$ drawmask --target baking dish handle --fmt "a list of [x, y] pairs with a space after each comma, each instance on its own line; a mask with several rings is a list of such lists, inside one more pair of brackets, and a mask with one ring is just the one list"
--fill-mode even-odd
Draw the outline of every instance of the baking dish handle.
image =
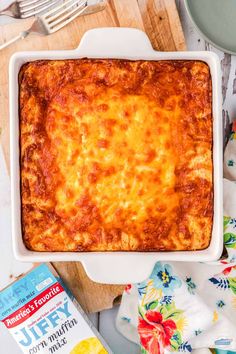
[[133, 28], [111, 27], [106, 28], [100, 28], [92, 29], [86, 32], [83, 36], [80, 43], [79, 47], [76, 49], [82, 57], [111, 57], [117, 58], [126, 57], [131, 57], [144, 56], [148, 55], [153, 54], [154, 51], [147, 35], [142, 31], [138, 29]]
[[86, 272], [90, 279], [96, 282], [106, 284], [117, 284], [138, 283], [148, 278], [152, 271], [155, 264], [155, 260], [151, 257], [145, 257], [145, 255], [142, 255], [142, 259], [139, 259], [139, 254], [134, 252], [133, 254], [129, 253], [128, 258], [125, 253], [121, 254], [114, 253], [114, 254], [109, 253], [105, 254], [98, 254], [94, 257], [91, 257], [82, 262]]

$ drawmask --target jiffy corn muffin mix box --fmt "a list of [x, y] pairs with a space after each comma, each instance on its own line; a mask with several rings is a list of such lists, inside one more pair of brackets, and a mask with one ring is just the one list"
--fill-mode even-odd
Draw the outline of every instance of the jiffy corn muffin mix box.
[[45, 264], [41, 264], [21, 278], [0, 292], [0, 319], [11, 333], [20, 347], [23, 353], [32, 354], [36, 353], [43, 354], [61, 354], [103, 354], [112, 353], [96, 330], [90, 322], [77, 302], [63, 284], [61, 279], [52, 267]]

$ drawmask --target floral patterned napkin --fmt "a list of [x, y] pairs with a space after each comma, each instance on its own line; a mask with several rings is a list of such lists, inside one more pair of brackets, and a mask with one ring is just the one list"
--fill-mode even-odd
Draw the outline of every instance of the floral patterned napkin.
[[[220, 353], [224, 350], [236, 350], [236, 123], [234, 123], [232, 132], [224, 153], [224, 241], [226, 252], [219, 261], [207, 263], [157, 262], [149, 278], [141, 283], [126, 286], [117, 318], [117, 328], [128, 339], [140, 345], [142, 354], [151, 354], [179, 352], [190, 352], [196, 348], [200, 354], [200, 348], [217, 348]], [[205, 349], [206, 354], [211, 350]]]

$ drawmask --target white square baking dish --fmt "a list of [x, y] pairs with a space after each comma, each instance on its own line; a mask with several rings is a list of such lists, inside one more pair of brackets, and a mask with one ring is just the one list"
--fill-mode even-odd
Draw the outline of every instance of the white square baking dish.
[[[89, 277], [96, 282], [109, 283], [120, 283], [139, 282], [148, 277], [156, 261], [199, 261], [203, 262], [216, 260], [221, 256], [223, 245], [223, 217], [222, 186], [222, 129], [221, 106], [221, 73], [219, 60], [216, 54], [207, 51], [183, 52], [162, 52], [154, 51], [146, 34], [140, 30], [125, 28], [103, 28], [91, 30], [85, 33], [77, 49], [66, 51], [47, 51], [17, 52], [11, 58], [9, 68], [10, 96], [10, 128], [11, 174], [12, 222], [13, 250], [16, 258], [21, 261], [39, 262], [52, 261], [78, 261], [82, 262]], [[213, 133], [214, 194], [214, 213], [211, 243], [207, 249], [198, 251], [164, 252], [49, 252], [36, 252], [28, 250], [23, 243], [21, 229], [21, 216], [19, 146], [18, 88], [18, 74], [22, 65], [27, 62], [42, 59], [73, 59], [82, 57], [95, 58], [114, 58], [135, 60], [139, 59], [148, 60], [202, 60], [210, 66], [212, 81]]]

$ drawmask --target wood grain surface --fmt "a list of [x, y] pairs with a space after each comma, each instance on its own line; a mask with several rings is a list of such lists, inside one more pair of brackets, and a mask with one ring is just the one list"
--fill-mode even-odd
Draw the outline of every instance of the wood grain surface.
[[115, 305], [119, 303], [121, 299], [121, 295], [125, 287], [121, 285], [112, 285], [96, 283], [90, 280], [86, 274], [80, 262], [58, 262], [52, 264], [56, 270], [61, 276], [65, 283], [82, 306], [86, 312], [97, 312], [102, 310], [111, 308]]
[[[176, 7], [175, 0], [109, 0], [105, 9], [100, 12], [78, 18], [61, 30], [49, 36], [44, 37], [36, 35], [32, 35], [27, 38], [16, 43], [10, 47], [0, 51], [0, 137], [4, 152], [8, 168], [9, 168], [9, 121], [8, 98], [8, 69], [9, 59], [12, 54], [17, 51], [52, 50], [61, 50], [72, 49], [77, 47], [83, 34], [88, 30], [92, 28], [117, 26], [138, 28], [145, 31], [149, 37], [154, 48], [161, 51], [173, 51], [186, 49], [184, 37], [181, 25]], [[114, 300], [119, 298], [123, 290], [123, 286], [113, 285], [103, 285], [95, 283], [88, 279], [80, 263], [71, 262], [67, 263], [64, 262], [60, 263], [53, 263], [55, 267], [73, 293], [78, 299], [84, 309], [89, 312], [93, 312], [112, 307]], [[0, 43], [5, 42], [21, 31], [29, 28], [34, 19], [27, 20], [20, 20], [13, 24], [2, 26], [0, 28]]]

